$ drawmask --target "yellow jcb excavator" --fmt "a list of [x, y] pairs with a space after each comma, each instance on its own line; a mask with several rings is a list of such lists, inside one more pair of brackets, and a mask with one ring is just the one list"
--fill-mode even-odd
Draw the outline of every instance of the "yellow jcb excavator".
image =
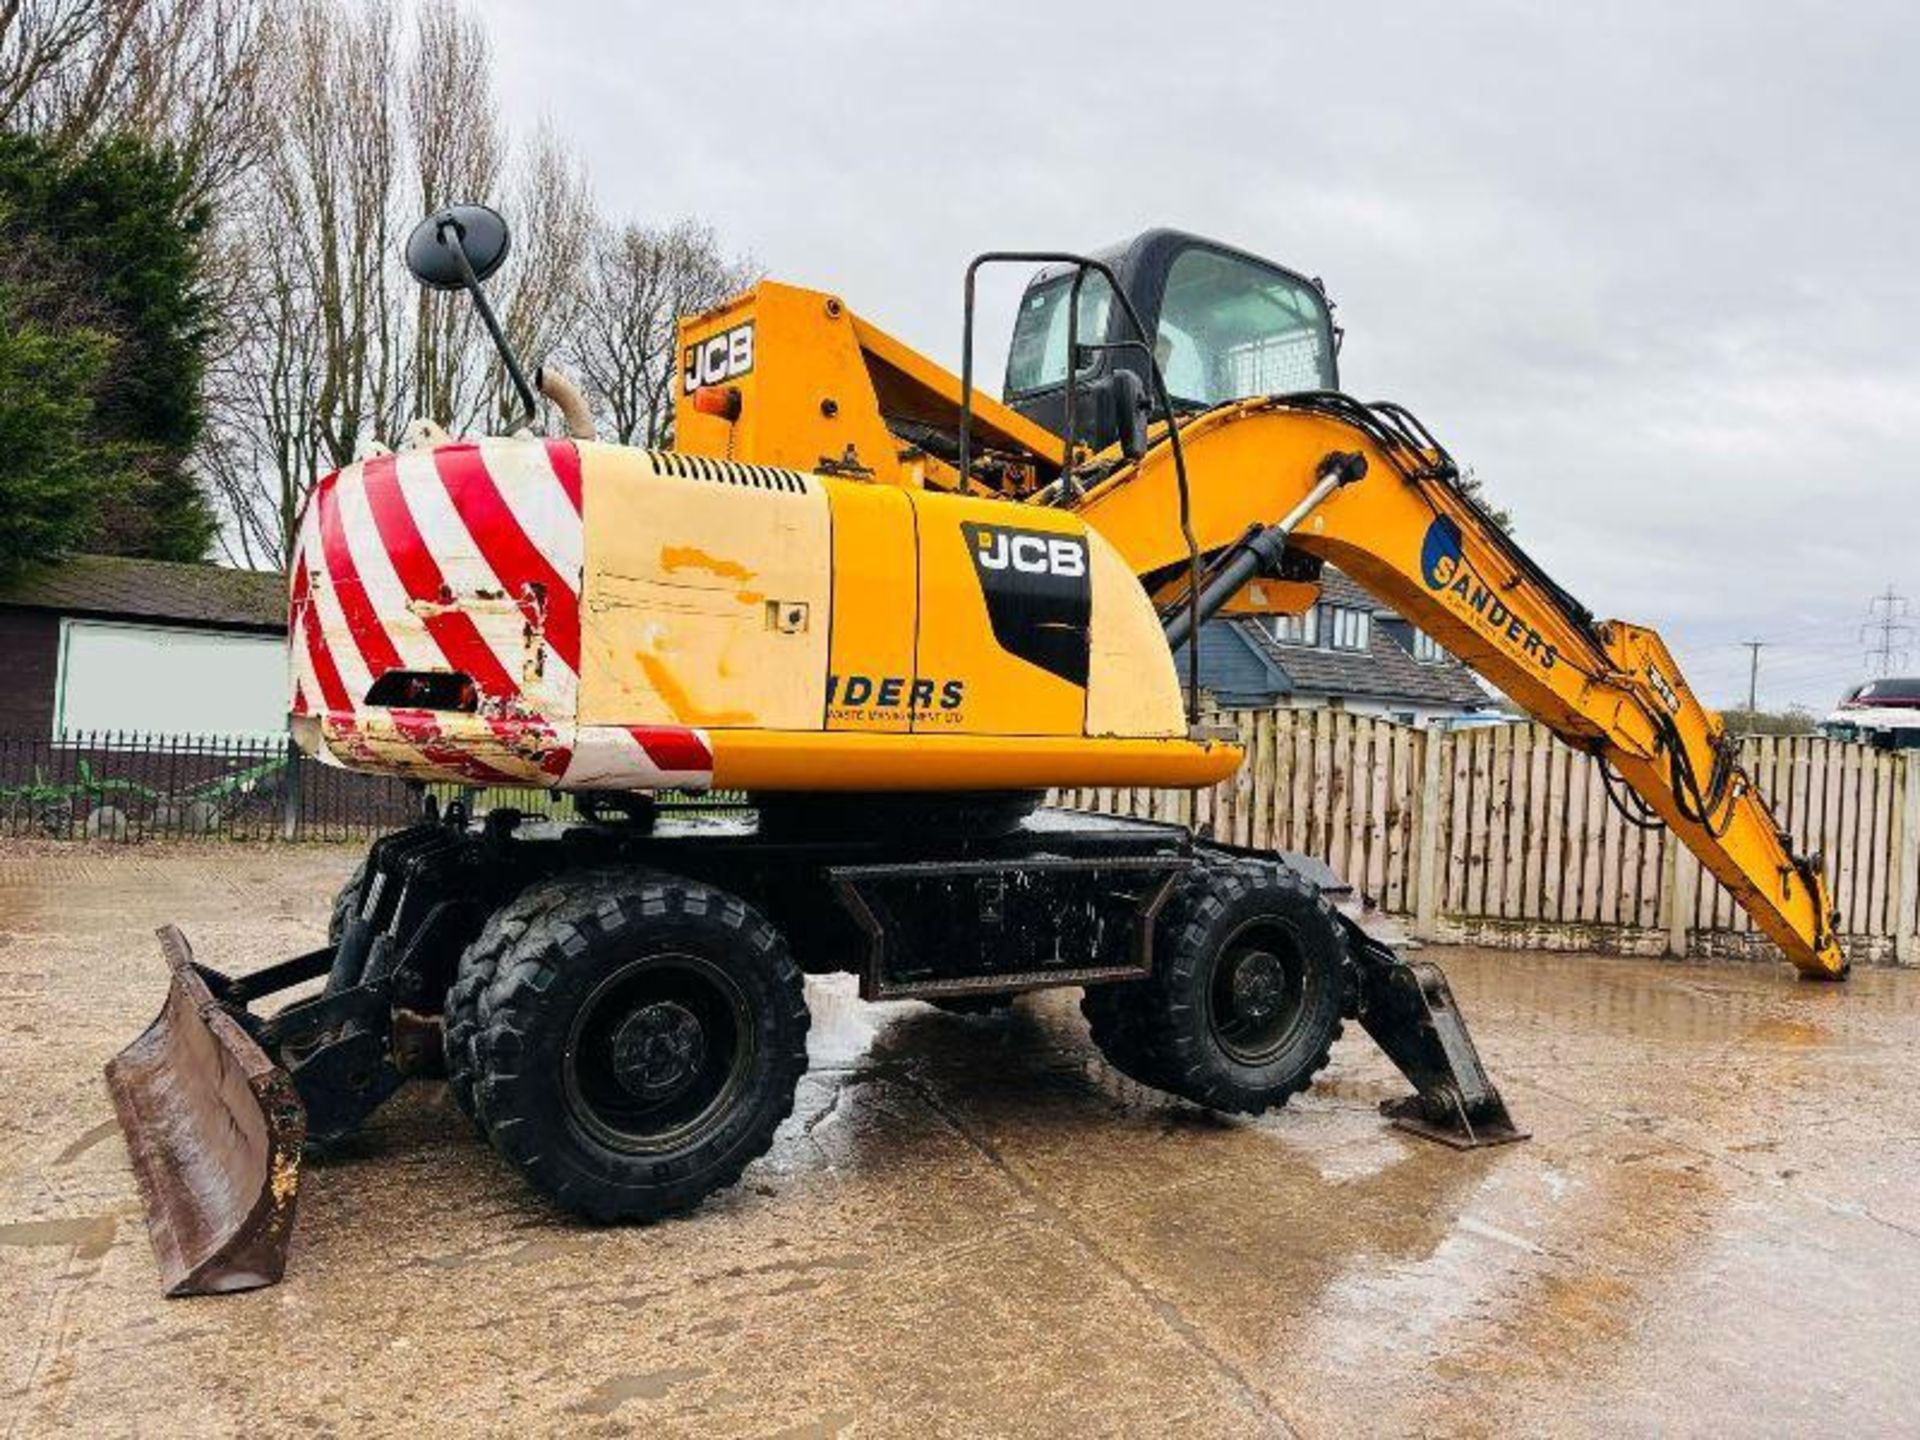
[[[1201, 1106], [1251, 1114], [1284, 1104], [1324, 1066], [1345, 1017], [1360, 1022], [1416, 1087], [1387, 1110], [1405, 1127], [1463, 1147], [1520, 1138], [1434, 965], [1405, 962], [1343, 911], [1341, 882], [1311, 858], [1234, 847], [1179, 826], [1063, 813], [1037, 805], [1047, 786], [1206, 786], [1233, 772], [1242, 753], [1200, 722], [1194, 638], [1216, 613], [1301, 613], [1331, 561], [1604, 766], [1614, 798], [1640, 824], [1668, 823], [1804, 974], [1845, 975], [1818, 861], [1798, 857], [1656, 635], [1589, 616], [1476, 504], [1441, 445], [1403, 408], [1358, 402], [1338, 390], [1338, 330], [1318, 283], [1225, 245], [1162, 229], [1098, 255], [990, 253], [966, 272], [962, 375], [957, 379], [825, 294], [769, 282], [683, 324], [674, 450], [600, 444], [580, 393], [559, 373], [526, 375], [495, 323], [482, 283], [507, 253], [506, 226], [486, 207], [459, 205], [423, 221], [406, 257], [423, 284], [470, 292], [528, 412], [509, 438], [453, 439], [426, 422], [320, 483], [303, 512], [290, 581], [290, 712], [299, 743], [328, 762], [427, 781], [540, 786], [572, 797], [569, 821], [424, 803], [421, 822], [378, 841], [340, 897], [326, 946], [245, 977], [198, 965], [178, 930], [162, 931], [172, 982], [161, 1016], [108, 1070], [169, 1294], [241, 1289], [281, 1277], [303, 1146], [346, 1136], [409, 1075], [443, 1065], [453, 1096], [494, 1146], [563, 1207], [605, 1221], [650, 1218], [696, 1204], [769, 1146], [807, 1062], [803, 972], [857, 971], [864, 996], [974, 1009], [1044, 986], [1079, 986], [1094, 1042], [1120, 1072]], [[972, 385], [974, 277], [994, 262], [1037, 266], [1018, 311], [1001, 402]], [[677, 812], [656, 791], [744, 791], [736, 807]], [[263, 1016], [251, 1002], [314, 982], [319, 990]], [[565, 438], [539, 434], [537, 389], [557, 410]]]

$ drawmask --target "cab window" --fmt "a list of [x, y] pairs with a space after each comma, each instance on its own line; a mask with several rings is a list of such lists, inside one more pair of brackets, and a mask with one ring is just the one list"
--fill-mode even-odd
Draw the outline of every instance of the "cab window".
[[1315, 287], [1254, 261], [1196, 246], [1180, 252], [1170, 266], [1156, 333], [1156, 349], [1169, 394], [1175, 401], [1204, 406], [1252, 396], [1332, 388], [1335, 382], [1330, 321], [1324, 300]]
[[[1075, 277], [1071, 272], [1031, 290], [1022, 301], [1010, 347], [1005, 391], [1009, 394], [1026, 393], [1065, 383], [1066, 369], [1068, 295]], [[1089, 271], [1081, 285], [1077, 336], [1082, 346], [1105, 341], [1111, 293], [1104, 276]]]

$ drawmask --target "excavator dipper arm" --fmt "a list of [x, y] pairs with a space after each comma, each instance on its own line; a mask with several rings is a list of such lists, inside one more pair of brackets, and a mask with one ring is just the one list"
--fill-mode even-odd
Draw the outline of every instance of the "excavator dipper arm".
[[[1545, 573], [1459, 485], [1451, 461], [1419, 424], [1397, 406], [1365, 406], [1342, 394], [1319, 392], [1235, 402], [1183, 422], [1191, 531], [1201, 553], [1247, 545], [1249, 534], [1288, 517], [1285, 547], [1329, 561], [1465, 661], [1573, 747], [1594, 755], [1629, 821], [1669, 826], [1805, 976], [1840, 979], [1847, 971], [1818, 857], [1800, 857], [1739, 762], [1720, 719], [1694, 695], [1659, 636], [1643, 626], [1595, 619]], [[1163, 426], [1144, 455], [1109, 472], [1078, 499], [1077, 511], [1148, 578], [1178, 574], [1188, 562], [1174, 460]], [[1329, 457], [1363, 457], [1365, 473], [1354, 483], [1326, 485]]]

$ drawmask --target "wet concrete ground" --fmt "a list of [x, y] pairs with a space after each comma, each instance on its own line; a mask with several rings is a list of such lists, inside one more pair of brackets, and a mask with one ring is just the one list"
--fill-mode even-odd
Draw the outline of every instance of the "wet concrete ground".
[[244, 1297], [161, 1301], [131, 1173], [98, 1075], [103, 1061], [147, 1022], [163, 989], [151, 926], [178, 918], [210, 962], [245, 969], [312, 945], [350, 850], [0, 850], [0, 1416], [11, 1434], [579, 1430], [674, 1436], [1911, 1432], [1920, 1426], [1920, 1098], [1920, 974], [1862, 971], [1844, 988], [1800, 984], [1787, 969], [1438, 951], [1491, 1068], [1533, 1142], [1464, 1156], [1386, 1129], [1372, 1111], [1398, 1084], [1363, 1039], [1343, 1041], [1323, 1087], [1288, 1111], [1256, 1122], [1214, 1120], [1122, 1081], [1091, 1050], [1070, 992], [1031, 997], [1006, 1019], [953, 1018], [913, 1003], [865, 1007], [842, 982], [814, 983], [814, 1065], [773, 1154], [694, 1216], [648, 1228], [594, 1231], [551, 1212], [469, 1131], [437, 1084], [412, 1086], [378, 1118], [357, 1154], [306, 1171], [288, 1282]]

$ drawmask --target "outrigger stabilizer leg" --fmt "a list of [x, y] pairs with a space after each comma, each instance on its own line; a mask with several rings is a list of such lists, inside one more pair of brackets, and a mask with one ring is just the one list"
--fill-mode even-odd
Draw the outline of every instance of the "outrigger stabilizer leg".
[[1346, 919], [1349, 947], [1356, 968], [1355, 1018], [1417, 1090], [1414, 1095], [1381, 1103], [1381, 1111], [1397, 1127], [1460, 1150], [1525, 1140], [1529, 1133], [1516, 1128], [1501, 1096], [1488, 1077], [1443, 973], [1433, 962], [1408, 961]]

